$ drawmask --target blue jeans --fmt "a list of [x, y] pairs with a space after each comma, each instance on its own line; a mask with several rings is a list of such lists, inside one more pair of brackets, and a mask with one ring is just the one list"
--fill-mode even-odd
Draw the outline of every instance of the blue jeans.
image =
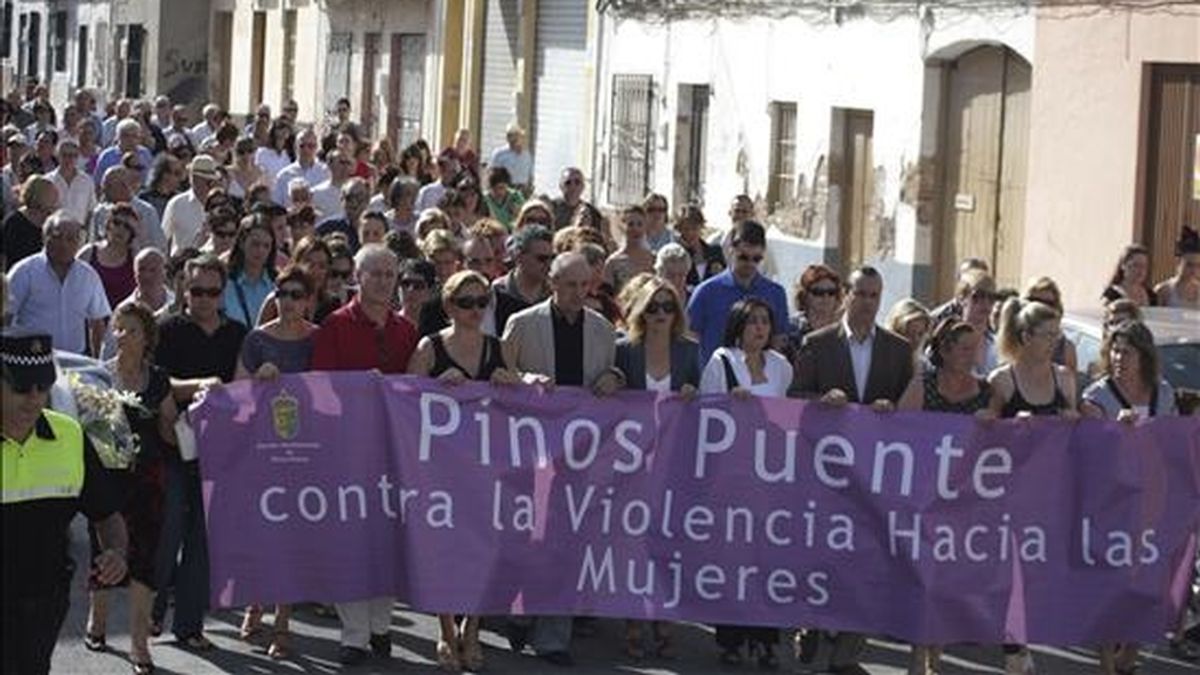
[[174, 586], [175, 602], [172, 631], [177, 638], [184, 639], [201, 634], [209, 599], [209, 570], [207, 544], [198, 462], [183, 462], [168, 460], [166, 468], [166, 487], [164, 501], [163, 528], [158, 549], [156, 568], [156, 585], [158, 590], [152, 615], [159, 623], [165, 615], [168, 588]]

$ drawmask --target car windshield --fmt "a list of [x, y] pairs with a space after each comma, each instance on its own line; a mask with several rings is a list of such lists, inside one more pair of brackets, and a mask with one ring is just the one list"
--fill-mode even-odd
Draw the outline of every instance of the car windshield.
[[1200, 343], [1175, 344], [1160, 345], [1159, 350], [1162, 362], [1162, 374], [1174, 388], [1182, 387], [1194, 390], [1200, 390]]

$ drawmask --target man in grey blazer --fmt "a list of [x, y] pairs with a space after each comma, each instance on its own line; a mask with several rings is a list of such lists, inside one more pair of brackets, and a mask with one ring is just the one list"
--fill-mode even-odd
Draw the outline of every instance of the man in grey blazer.
[[[902, 337], [876, 324], [883, 284], [882, 277], [876, 269], [864, 265], [850, 274], [849, 283], [851, 287], [842, 321], [807, 335], [797, 358], [791, 395], [806, 398], [819, 398], [823, 403], [838, 406], [851, 402], [869, 404], [877, 411], [891, 411], [913, 377], [913, 360], [909, 343]], [[858, 663], [866, 638], [856, 633], [841, 632], [828, 637], [832, 644], [828, 672], [844, 675], [864, 675], [868, 672]], [[811, 664], [820, 650], [816, 634], [810, 633], [802, 643], [801, 660]]]
[[[583, 254], [572, 252], [556, 257], [550, 267], [551, 298], [510, 316], [503, 335], [502, 346], [505, 363], [523, 374], [554, 385], [589, 387], [599, 395], [609, 395], [624, 386], [623, 374], [614, 368], [615, 329], [603, 316], [584, 305], [592, 270]], [[570, 648], [572, 617], [514, 617], [508, 624], [508, 639], [514, 651], [521, 652], [528, 643], [541, 658], [555, 665], [568, 666], [573, 664]]]

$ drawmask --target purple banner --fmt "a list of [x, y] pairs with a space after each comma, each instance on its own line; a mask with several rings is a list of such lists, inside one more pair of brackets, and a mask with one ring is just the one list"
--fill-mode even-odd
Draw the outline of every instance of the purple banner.
[[1090, 421], [1022, 420], [981, 422], [967, 416], [920, 413], [879, 414], [853, 405], [840, 410], [794, 400], [659, 397], [636, 391], [601, 400], [582, 390], [468, 384], [450, 388], [426, 379], [365, 373], [311, 373], [264, 384], [239, 383], [215, 390], [193, 411], [205, 484], [213, 601], [220, 606], [308, 600], [341, 601], [392, 593], [419, 610], [481, 614], [593, 615], [722, 623], [817, 627], [885, 634], [920, 643], [1019, 642], [1070, 644], [1157, 639], [1179, 614], [1200, 527], [1200, 418], [1162, 419], [1135, 425]]

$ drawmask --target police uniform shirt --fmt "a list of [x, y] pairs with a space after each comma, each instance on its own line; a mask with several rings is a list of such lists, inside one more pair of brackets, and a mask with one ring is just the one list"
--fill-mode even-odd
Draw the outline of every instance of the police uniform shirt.
[[[4, 503], [0, 512], [0, 526], [2, 530], [2, 581], [3, 597], [11, 600], [40, 597], [68, 592], [73, 566], [69, 553], [69, 525], [77, 512], [93, 520], [103, 519], [120, 509], [125, 492], [125, 472], [112, 471], [104, 468], [93, 446], [84, 433], [84, 478], [81, 493], [74, 497], [45, 498], [13, 503]], [[33, 431], [23, 444], [8, 438], [3, 438], [3, 453], [35, 452], [38, 442], [55, 441], [55, 434], [44, 413], [38, 418]]]

